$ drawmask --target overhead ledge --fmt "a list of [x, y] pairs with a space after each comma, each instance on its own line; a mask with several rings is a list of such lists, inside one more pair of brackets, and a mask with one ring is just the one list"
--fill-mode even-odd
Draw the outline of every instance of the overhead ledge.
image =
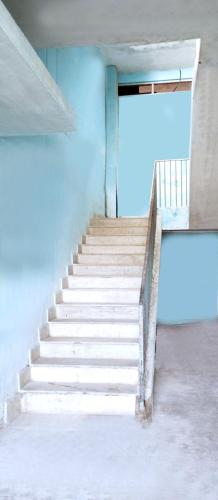
[[73, 130], [73, 114], [72, 109], [65, 99], [56, 83], [51, 76], [35, 51], [0, 0], [0, 136], [35, 135], [62, 132], [69, 132]]

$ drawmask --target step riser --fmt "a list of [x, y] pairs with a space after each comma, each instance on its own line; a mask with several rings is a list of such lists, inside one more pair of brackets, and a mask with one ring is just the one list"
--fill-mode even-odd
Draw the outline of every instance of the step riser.
[[140, 289], [141, 285], [141, 278], [139, 277], [92, 277], [80, 276], [82, 277], [70, 276], [64, 279], [64, 287], [72, 289], [80, 288], [93, 289], [91, 288], [111, 289], [115, 288], [128, 289], [128, 288], [135, 289]]
[[135, 406], [136, 398], [134, 394], [120, 395], [104, 395], [82, 394], [64, 394], [60, 393], [52, 394], [39, 394], [27, 393], [22, 395], [21, 402], [21, 406], [22, 412], [38, 413], [59, 414], [88, 415], [135, 415]]
[[142, 266], [121, 266], [123, 265], [117, 266], [106, 266], [98, 265], [96, 266], [92, 265], [88, 266], [84, 265], [75, 264], [71, 266], [70, 265], [69, 270], [70, 274], [78, 275], [101, 276], [138, 276], [142, 277]]
[[89, 383], [98, 384], [99, 382], [109, 384], [119, 384], [136, 385], [138, 381], [138, 369], [135, 367], [106, 367], [78, 366], [57, 366], [53, 365], [47, 366], [37, 366], [31, 365], [31, 380], [39, 382], [68, 383]]
[[98, 359], [128, 359], [137, 360], [139, 353], [139, 349], [137, 344], [109, 344], [105, 343], [101, 344], [93, 343], [67, 343], [41, 342], [40, 347], [40, 354], [42, 357], [57, 358], [71, 358]]
[[130, 255], [134, 255], [139, 254], [144, 255], [145, 251], [145, 246], [139, 245], [106, 245], [80, 245], [79, 248], [80, 253], [87, 255], [104, 254], [115, 255], [113, 254], [119, 255], [117, 254], [126, 255], [124, 254]]
[[139, 298], [140, 290], [130, 290], [132, 291], [124, 290], [117, 290], [113, 291], [109, 290], [103, 290], [103, 289], [99, 291], [93, 290], [62, 290], [58, 302], [67, 304], [74, 303], [101, 303], [105, 304], [110, 303], [115, 304], [119, 303], [123, 304], [127, 303], [130, 304], [135, 304], [139, 303]]
[[89, 265], [142, 265], [144, 264], [144, 255], [89, 255], [79, 254], [74, 258], [76, 264], [77, 263], [85, 264]]
[[84, 244], [93, 245], [105, 245], [103, 246], [110, 245], [139, 245], [144, 247], [146, 243], [146, 237], [142, 236], [93, 236], [87, 235], [83, 237], [83, 240]]
[[138, 338], [139, 334], [139, 326], [137, 323], [133, 324], [121, 324], [111, 323], [105, 324], [91, 323], [59, 324], [50, 323], [48, 327], [49, 329], [49, 334], [53, 337], [67, 337], [71, 338], [76, 337], [84, 337], [115, 338]]
[[133, 320], [137, 321], [139, 317], [139, 307], [136, 305], [123, 306], [115, 305], [92, 305], [86, 304], [85, 306], [81, 304], [82, 305], [57, 305], [56, 308], [51, 311], [49, 319], [58, 319], [62, 320], [73, 319], [81, 320], [82, 319], [86, 320], [87, 318], [97, 320], [105, 319], [109, 321], [112, 320]]
[[129, 236], [133, 235], [142, 236], [146, 236], [147, 228], [143, 227], [93, 227], [89, 227], [87, 233], [90, 235], [101, 236], [105, 235], [106, 236], [122, 236], [120, 235]]
[[96, 218], [91, 220], [91, 226], [98, 227], [147, 227], [148, 221], [148, 219], [142, 218], [121, 218], [109, 219], [111, 218], [99, 219]]

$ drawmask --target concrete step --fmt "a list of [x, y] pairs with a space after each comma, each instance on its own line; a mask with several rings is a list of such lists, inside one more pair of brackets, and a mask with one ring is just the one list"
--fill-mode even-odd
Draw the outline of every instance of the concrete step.
[[92, 304], [82, 303], [84, 304], [59, 304], [49, 309], [49, 320], [58, 319], [64, 320], [68, 319], [87, 320], [87, 319], [91, 320], [95, 319], [100, 320], [133, 320], [137, 321], [139, 317], [139, 306], [135, 304]]
[[135, 255], [138, 254], [144, 255], [145, 253], [145, 246], [141, 245], [95, 245], [83, 244], [79, 246], [79, 253], [86, 254], [119, 254]]
[[147, 227], [97, 227], [93, 227], [89, 226], [87, 232], [88, 235], [103, 236], [122, 236], [120, 235], [129, 236], [135, 235], [138, 236], [143, 236], [145, 237], [147, 233]]
[[83, 264], [88, 265], [130, 265], [143, 265], [144, 261], [144, 255], [96, 255], [91, 255], [77, 254], [74, 259], [75, 263]]
[[22, 411], [41, 413], [65, 413], [91, 415], [135, 414], [135, 407], [138, 384], [139, 334], [139, 300], [147, 231], [147, 218], [129, 218], [109, 219], [95, 217], [92, 221], [87, 235], [83, 237], [83, 242], [79, 247], [79, 253], [74, 258], [74, 263], [69, 266], [69, 275], [63, 279], [63, 289], [56, 294], [57, 304], [49, 309], [48, 322], [40, 331], [40, 344], [31, 352], [32, 358], [30, 365], [20, 373]]
[[42, 338], [49, 335], [55, 338], [58, 337], [64, 337], [71, 338], [75, 337], [104, 338], [119, 338], [138, 339], [139, 333], [139, 326], [138, 322], [134, 321], [114, 321], [110, 320], [106, 321], [97, 321], [93, 320], [81, 321], [68, 321], [70, 320], [62, 321], [55, 321], [55, 320], [48, 323], [44, 329], [43, 327], [43, 333]]
[[83, 289], [64, 289], [57, 293], [57, 303], [63, 303], [67, 304], [76, 303], [89, 303], [110, 304], [108, 303], [117, 304], [138, 304], [139, 302], [140, 289]]
[[137, 360], [139, 355], [139, 349], [137, 340], [110, 338], [81, 338], [83, 337], [71, 339], [60, 337], [49, 337], [40, 342], [40, 356], [48, 358], [74, 358], [111, 359], [133, 359]]
[[141, 285], [141, 277], [123, 276], [69, 276], [63, 279], [63, 287], [73, 289], [79, 288], [88, 289], [96, 288], [101, 289], [129, 289], [127, 288], [136, 289], [140, 289]]
[[145, 246], [146, 242], [146, 236], [133, 236], [135, 235], [127, 236], [96, 236], [86, 235], [84, 236], [83, 237], [83, 242], [84, 244], [95, 245], [141, 245]]
[[105, 218], [99, 219], [101, 218], [95, 218], [91, 220], [91, 224], [89, 224], [93, 227], [97, 226], [98, 227], [147, 227], [148, 223], [148, 218], [143, 218], [145, 217], [139, 218], [132, 217], [128, 218], [123, 218], [120, 217], [116, 218]]
[[138, 382], [138, 364], [135, 360], [111, 359], [104, 360], [72, 358], [71, 359], [63, 358], [40, 358], [30, 365], [30, 377], [31, 381], [57, 383], [87, 383], [98, 384], [100, 380], [102, 384], [119, 384], [136, 385]]
[[141, 265], [90, 265], [78, 264], [74, 263], [74, 264], [69, 266], [69, 274], [75, 275], [97, 276], [138, 276], [142, 277], [142, 272], [143, 266]]
[[82, 415], [135, 415], [136, 389], [133, 385], [92, 384], [89, 383], [85, 384], [60, 384], [50, 383], [30, 382], [25, 385], [21, 391], [21, 408], [23, 412], [38, 413], [61, 414], [59, 413]]

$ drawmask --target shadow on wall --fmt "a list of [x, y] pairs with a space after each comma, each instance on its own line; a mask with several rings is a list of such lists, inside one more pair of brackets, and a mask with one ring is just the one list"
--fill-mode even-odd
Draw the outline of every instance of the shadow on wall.
[[218, 256], [218, 233], [167, 233], [163, 235], [162, 244], [158, 314], [158, 322], [167, 324], [174, 323], [183, 323], [217, 318], [217, 298], [218, 276], [217, 270]]
[[[76, 131], [68, 136], [62, 134], [40, 137], [4, 138], [0, 139], [0, 276], [1, 284], [0, 307], [0, 419], [3, 401], [15, 391], [16, 375], [26, 364], [28, 349], [36, 343], [38, 326], [45, 320], [45, 312], [51, 301], [53, 292], [57, 289], [60, 277], [64, 275], [70, 256], [83, 232], [90, 217], [93, 212], [104, 213], [105, 152], [105, 68], [104, 63], [97, 49], [93, 48], [72, 49], [72, 48], [39, 51], [47, 61], [52, 60], [53, 68], [58, 83], [75, 110]], [[87, 74], [89, 86], [87, 91]]]

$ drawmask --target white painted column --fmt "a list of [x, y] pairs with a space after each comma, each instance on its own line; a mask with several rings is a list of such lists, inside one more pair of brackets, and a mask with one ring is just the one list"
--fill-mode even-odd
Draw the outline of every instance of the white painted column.
[[218, 229], [218, 51], [210, 46], [201, 51], [200, 60], [195, 87], [193, 105], [191, 157], [190, 199], [190, 229]]
[[117, 70], [115, 66], [107, 66], [106, 85], [106, 181], [105, 185], [106, 193], [106, 215], [109, 217], [116, 217], [117, 193], [117, 183], [118, 161], [118, 130], [119, 126], [118, 119], [118, 81]]

